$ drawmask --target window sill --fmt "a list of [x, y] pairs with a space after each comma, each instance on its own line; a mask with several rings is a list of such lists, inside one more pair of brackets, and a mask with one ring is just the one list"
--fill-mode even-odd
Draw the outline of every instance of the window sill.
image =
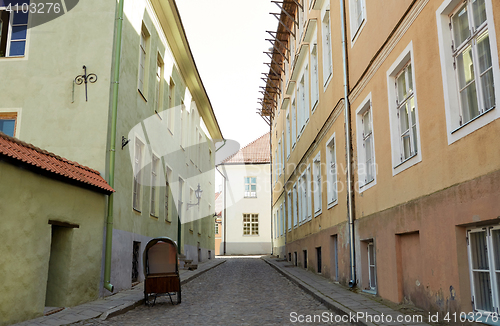
[[169, 224], [173, 223], [172, 222], [171, 220], [165, 219], [165, 222]]
[[140, 89], [138, 89], [138, 91], [141, 96], [146, 103], [147, 103], [147, 99]]
[[256, 200], [257, 196], [245, 196], [243, 197], [247, 199], [251, 199], [255, 198]]
[[259, 237], [258, 233], [257, 235], [241, 235], [244, 237]]
[[364, 184], [359, 186], [359, 192], [362, 192], [370, 188], [376, 184], [375, 179], [375, 178], [370, 181]]
[[332, 78], [332, 73], [330, 72], [329, 76], [327, 78], [324, 82], [323, 87], [324, 88], [323, 91], [326, 92], [326, 88], [327, 89]]
[[150, 214], [150, 217], [156, 219], [157, 221], [159, 217], [153, 214]]
[[362, 30], [365, 25], [366, 19], [364, 18], [361, 23], [358, 27], [355, 32], [351, 37], [351, 48], [353, 47], [356, 42], [358, 38], [361, 33]]
[[320, 211], [315, 212], [314, 216], [315, 218], [322, 214], [322, 210], [318, 210]]
[[333, 201], [329, 203], [328, 202], [328, 206], [327, 209], [331, 209], [332, 208], [338, 204], [338, 199], [337, 199]]
[[457, 128], [451, 131], [451, 134], [453, 134], [466, 126], [477, 120], [485, 115], [489, 112], [493, 111], [496, 107], [494, 105], [493, 107], [486, 110], [474, 118], [463, 124]]
[[368, 290], [364, 289], [366, 290], [362, 290], [362, 292], [374, 295], [378, 294], [377, 293], [376, 289], [372, 289]]
[[142, 215], [142, 211], [140, 209], [136, 208], [133, 207], [133, 211], [137, 213]]
[[394, 165], [393, 169], [396, 169], [411, 160], [418, 155], [418, 152], [411, 155], [411, 156], [406, 159], [395, 166]]

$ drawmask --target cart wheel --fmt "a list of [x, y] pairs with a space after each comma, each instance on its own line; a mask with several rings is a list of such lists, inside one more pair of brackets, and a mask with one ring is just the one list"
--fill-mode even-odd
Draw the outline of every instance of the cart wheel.
[[148, 298], [148, 294], [144, 293], [144, 299], [145, 305], [149, 306]]

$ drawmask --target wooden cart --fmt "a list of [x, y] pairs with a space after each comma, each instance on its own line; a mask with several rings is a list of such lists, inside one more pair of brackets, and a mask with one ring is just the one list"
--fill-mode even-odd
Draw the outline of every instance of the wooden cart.
[[[173, 305], [172, 294], [177, 294], [176, 304], [181, 303], [181, 287], [179, 274], [177, 250], [177, 246], [174, 241], [167, 237], [153, 238], [147, 244], [143, 256], [143, 263], [145, 279], [144, 286], [144, 296], [146, 305], [154, 305], [157, 297], [163, 295], [168, 295]], [[153, 303], [149, 300], [151, 296], [154, 297]]]

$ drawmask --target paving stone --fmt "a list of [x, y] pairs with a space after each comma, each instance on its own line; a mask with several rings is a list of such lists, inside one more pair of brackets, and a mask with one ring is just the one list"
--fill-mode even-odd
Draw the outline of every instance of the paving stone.
[[[146, 325], [254, 325], [318, 325], [318, 323], [292, 323], [290, 315], [295, 312], [297, 316], [301, 315], [322, 316], [323, 313], [334, 316], [336, 315], [277, 272], [262, 260], [253, 258], [231, 258], [218, 267], [203, 274], [182, 287], [182, 303], [178, 305], [172, 305], [168, 297], [159, 297], [155, 306], [149, 307], [142, 305], [124, 314], [104, 320], [96, 319], [73, 324], [75, 326], [84, 326], [107, 325], [111, 326]], [[328, 323], [334, 325], [351, 325], [347, 323]]]

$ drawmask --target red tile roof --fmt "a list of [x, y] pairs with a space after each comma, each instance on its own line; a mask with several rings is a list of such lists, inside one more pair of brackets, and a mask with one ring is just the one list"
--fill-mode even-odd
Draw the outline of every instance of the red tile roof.
[[101, 176], [99, 172], [90, 168], [68, 160], [52, 153], [34, 146], [34, 145], [23, 142], [16, 138], [4, 134], [0, 131], [0, 159], [5, 156], [32, 166], [54, 175], [72, 182], [78, 184], [92, 188], [100, 192], [109, 193], [115, 192]]
[[270, 133], [266, 133], [266, 134], [257, 139], [246, 146], [242, 148], [237, 152], [222, 162], [223, 164], [232, 163], [244, 163], [249, 164], [270, 163]]

